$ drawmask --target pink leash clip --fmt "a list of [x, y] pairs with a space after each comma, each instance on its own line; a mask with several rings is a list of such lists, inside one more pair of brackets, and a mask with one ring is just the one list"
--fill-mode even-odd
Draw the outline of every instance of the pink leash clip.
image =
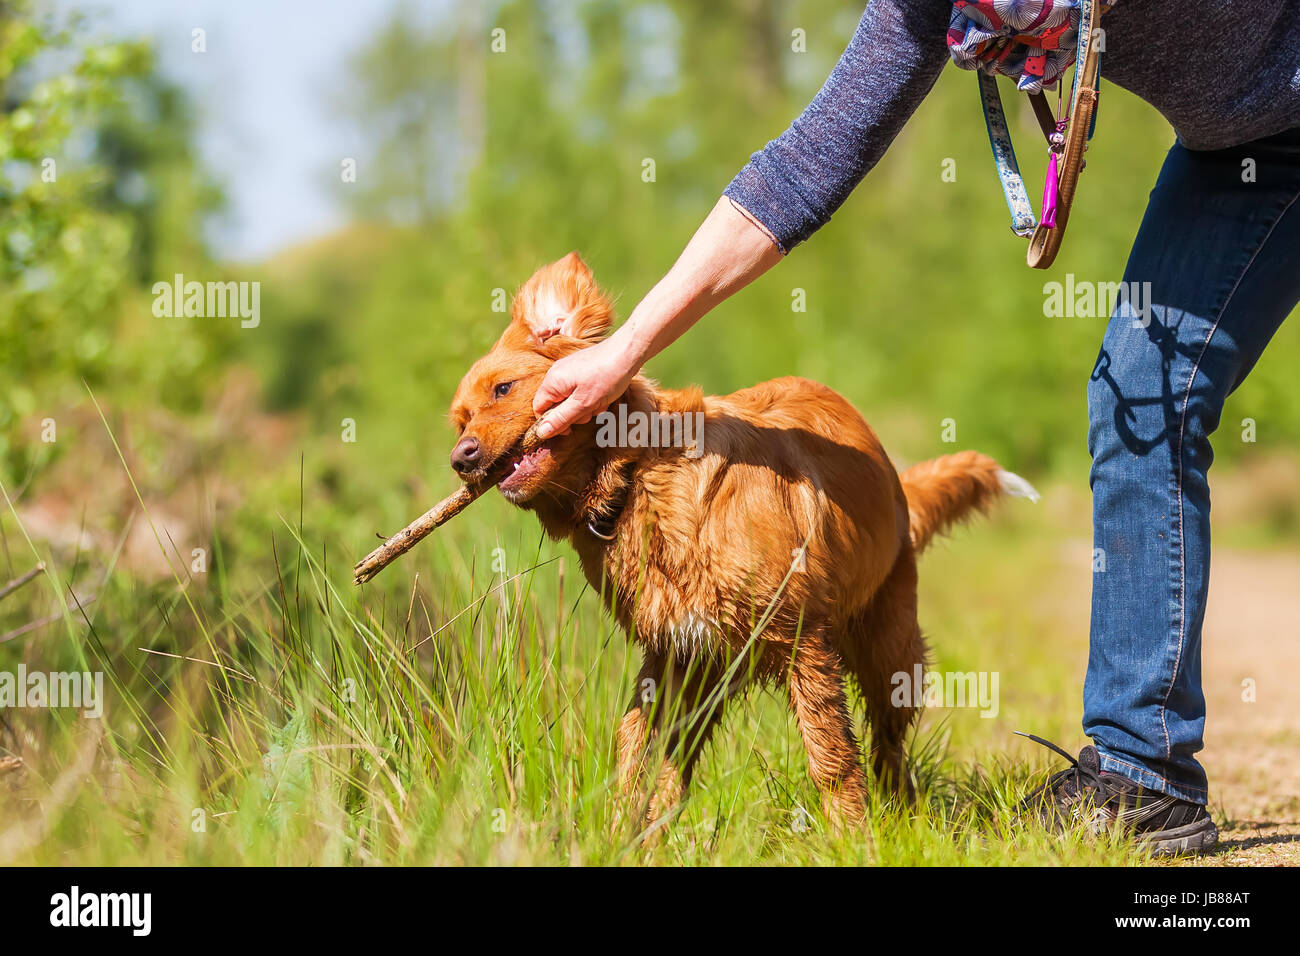
[[1042, 225], [1047, 228], [1055, 227], [1059, 193], [1058, 176], [1058, 154], [1056, 150], [1052, 150], [1044, 187]]
[[1059, 174], [1058, 159], [1064, 147], [1065, 137], [1065, 129], [1068, 124], [1067, 120], [1063, 119], [1057, 122], [1055, 133], [1050, 137], [1050, 159], [1045, 181], [1043, 200], [1043, 211], [1041, 223], [1045, 228], [1055, 228], [1056, 218], [1059, 196]]

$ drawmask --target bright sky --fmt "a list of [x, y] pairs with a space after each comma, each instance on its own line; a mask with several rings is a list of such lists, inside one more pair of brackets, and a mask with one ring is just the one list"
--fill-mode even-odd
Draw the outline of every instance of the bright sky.
[[[200, 114], [200, 147], [206, 161], [224, 185], [231, 205], [230, 218], [211, 234], [218, 255], [231, 259], [258, 259], [301, 240], [338, 228], [345, 219], [322, 185], [326, 177], [337, 174], [341, 158], [358, 154], [348, 127], [331, 115], [330, 102], [344, 80], [343, 63], [392, 15], [398, 0], [111, 0], [55, 0], [56, 8], [88, 13], [93, 36], [152, 37], [164, 73], [190, 92]], [[451, 8], [452, 0], [415, 0], [407, 4], [424, 18], [439, 18]], [[207, 53], [192, 52], [192, 30], [205, 29]]]

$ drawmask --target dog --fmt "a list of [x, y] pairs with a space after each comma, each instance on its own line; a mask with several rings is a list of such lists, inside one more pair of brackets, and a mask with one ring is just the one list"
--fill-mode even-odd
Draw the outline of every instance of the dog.
[[610, 441], [611, 417], [599, 416], [521, 456], [522, 437], [534, 420], [533, 395], [554, 361], [604, 339], [614, 322], [612, 305], [577, 252], [540, 269], [515, 293], [508, 326], [490, 351], [471, 367], [456, 391], [449, 418], [457, 436], [450, 462], [463, 481], [477, 482], [504, 460], [512, 469], [497, 485], [506, 500], [535, 514], [550, 537], [571, 542], [588, 580], [644, 655], [632, 702], [615, 733], [620, 792], [637, 793], [652, 746], [662, 746], [665, 756], [642, 809], [647, 826], [675, 811], [685, 796], [696, 762], [730, 699], [750, 685], [785, 686], [815, 781], [831, 820], [862, 821], [868, 809], [868, 788], [846, 695], [846, 677], [855, 680], [867, 705], [873, 775], [891, 792], [910, 794], [904, 763], [905, 736], [918, 710], [890, 702], [895, 676], [925, 665], [928, 650], [917, 620], [917, 556], [934, 536], [1007, 494], [1037, 499], [1033, 488], [990, 458], [968, 450], [896, 471], [871, 428], [847, 400], [825, 385], [797, 377], [773, 380], [724, 396], [704, 396], [699, 388], [665, 390], [639, 374], [610, 408], [619, 421], [651, 424]]

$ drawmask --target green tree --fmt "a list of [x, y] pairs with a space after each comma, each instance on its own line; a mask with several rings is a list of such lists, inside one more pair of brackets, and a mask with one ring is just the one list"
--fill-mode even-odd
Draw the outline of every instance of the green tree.
[[[16, 427], [36, 409], [53, 409], [83, 400], [82, 379], [94, 386], [110, 379], [130, 380], [152, 400], [188, 392], [171, 388], [204, 360], [209, 348], [202, 332], [175, 355], [160, 356], [153, 334], [130, 335], [130, 309], [153, 278], [208, 260], [201, 238], [202, 217], [219, 205], [220, 195], [200, 168], [192, 146], [194, 130], [184, 98], [157, 75], [151, 51], [145, 43], [89, 43], [80, 35], [78, 20], [61, 23], [24, 1], [0, 5], [0, 461], [11, 459], [20, 446]], [[148, 308], [133, 310], [142, 322]]]

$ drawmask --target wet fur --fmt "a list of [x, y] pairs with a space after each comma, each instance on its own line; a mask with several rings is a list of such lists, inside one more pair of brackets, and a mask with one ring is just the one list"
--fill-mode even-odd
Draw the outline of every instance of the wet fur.
[[[514, 501], [536, 515], [549, 535], [572, 543], [585, 574], [645, 656], [631, 703], [616, 732], [622, 791], [636, 793], [650, 745], [662, 743], [667, 754], [644, 812], [649, 823], [673, 811], [683, 796], [700, 753], [729, 701], [753, 683], [785, 688], [807, 752], [811, 772], [834, 818], [858, 820], [867, 812], [867, 788], [845, 691], [845, 679], [855, 680], [867, 705], [873, 774], [890, 788], [907, 791], [903, 744], [915, 709], [891, 706], [892, 676], [924, 664], [928, 652], [917, 621], [917, 553], [935, 534], [987, 505], [1005, 489], [997, 463], [972, 451], [943, 457], [897, 473], [870, 427], [847, 401], [823, 384], [799, 378], [774, 379], [726, 396], [704, 396], [698, 388], [668, 390], [638, 376], [620, 399], [631, 411], [704, 412], [703, 455], [691, 458], [683, 448], [600, 448], [593, 420], [550, 442], [546, 471]], [[511, 322], [494, 347], [466, 375], [452, 404], [451, 419], [460, 436], [478, 439], [486, 466], [510, 453], [533, 419], [532, 397], [551, 363], [606, 336], [612, 323], [612, 308], [576, 252], [536, 272], [514, 297]], [[612, 542], [590, 532], [588, 521], [625, 500]], [[513, 382], [506, 396], [494, 394], [502, 382]]]

